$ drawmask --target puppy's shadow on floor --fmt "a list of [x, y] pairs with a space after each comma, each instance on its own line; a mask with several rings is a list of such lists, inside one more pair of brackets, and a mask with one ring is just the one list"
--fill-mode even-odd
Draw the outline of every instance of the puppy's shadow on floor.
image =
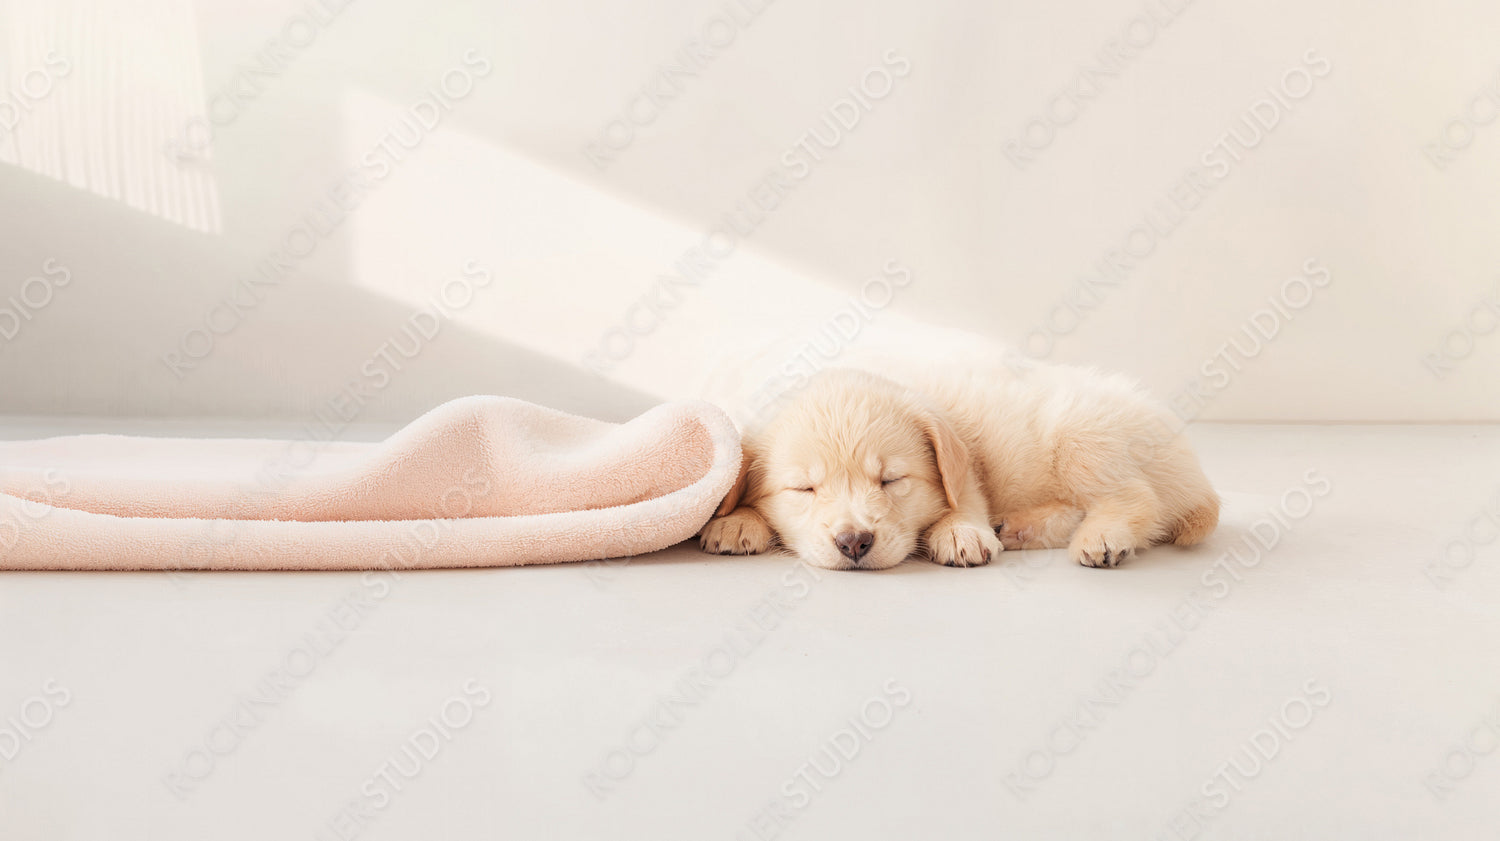
[[909, 557], [897, 566], [883, 570], [852, 570], [856, 572], [864, 572], [873, 574], [900, 575], [956, 574], [978, 569], [1004, 562], [1004, 552], [988, 564], [978, 567], [950, 567], [932, 561], [924, 557], [916, 556]]
[[[1030, 577], [1052, 571], [1077, 569], [1086, 574], [1106, 577], [1149, 569], [1166, 576], [1175, 577], [1197, 573], [1240, 541], [1250, 539], [1248, 529], [1236, 523], [1224, 523], [1206, 542], [1190, 547], [1179, 547], [1168, 544], [1153, 546], [1135, 553], [1124, 565], [1116, 569], [1092, 569], [1078, 565], [1071, 560], [1066, 549], [1034, 549], [1005, 551], [982, 567], [965, 568], [944, 566], [921, 556], [910, 556], [897, 566], [882, 570], [849, 569], [836, 571], [813, 567], [820, 574], [830, 572], [866, 575], [948, 575], [1012, 565], [1018, 568], [1011, 571]], [[799, 559], [795, 554], [779, 548], [753, 555], [719, 555], [698, 551], [694, 537], [663, 551], [629, 559], [630, 563], [661, 565], [692, 563], [713, 560], [789, 564]], [[672, 550], [689, 549], [686, 553]]]

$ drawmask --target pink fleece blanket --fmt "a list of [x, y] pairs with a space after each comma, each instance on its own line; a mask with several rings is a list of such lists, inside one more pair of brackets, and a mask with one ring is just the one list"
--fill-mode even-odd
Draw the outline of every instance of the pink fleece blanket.
[[655, 551], [693, 536], [708, 519], [737, 477], [740, 461], [739, 434], [722, 411], [707, 403], [683, 402], [661, 405], [622, 425], [598, 421], [507, 398], [474, 395], [442, 404], [381, 443], [161, 438], [89, 435], [0, 443], [0, 569], [366, 569], [507, 566], [621, 557]]

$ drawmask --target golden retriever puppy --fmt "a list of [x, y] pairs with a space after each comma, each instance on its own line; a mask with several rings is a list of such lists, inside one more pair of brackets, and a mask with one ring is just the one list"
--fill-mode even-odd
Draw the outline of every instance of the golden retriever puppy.
[[813, 377], [763, 429], [747, 433], [741, 477], [699, 536], [704, 551], [725, 554], [760, 553], [778, 542], [814, 565], [830, 569], [886, 569], [918, 553], [940, 564], [965, 567], [984, 564], [1003, 549], [1068, 548], [1073, 560], [1090, 567], [1115, 567], [1136, 551], [1164, 541], [1186, 546], [1203, 540], [1217, 525], [1220, 502], [1183, 437], [1170, 431], [1169, 414], [1127, 379], [1076, 367], [1045, 365], [1019, 374], [999, 366], [984, 370], [934, 369], [908, 375], [903, 382], [858, 370], [830, 370]]

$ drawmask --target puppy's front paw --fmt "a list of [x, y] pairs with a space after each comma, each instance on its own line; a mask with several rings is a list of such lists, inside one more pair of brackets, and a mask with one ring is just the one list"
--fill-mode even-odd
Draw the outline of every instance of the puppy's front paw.
[[750, 508], [739, 508], [725, 516], [714, 518], [700, 532], [700, 547], [707, 552], [717, 554], [759, 554], [769, 549], [773, 538], [773, 533], [763, 518]]
[[964, 567], [980, 566], [987, 563], [1004, 549], [992, 529], [985, 523], [973, 524], [951, 516], [939, 521], [928, 533], [927, 544], [930, 557], [934, 562], [949, 566]]
[[1118, 566], [1126, 560], [1136, 549], [1127, 533], [1111, 533], [1106, 530], [1089, 529], [1085, 527], [1076, 534], [1069, 547], [1069, 553], [1073, 560], [1084, 566], [1099, 568], [1109, 568]]

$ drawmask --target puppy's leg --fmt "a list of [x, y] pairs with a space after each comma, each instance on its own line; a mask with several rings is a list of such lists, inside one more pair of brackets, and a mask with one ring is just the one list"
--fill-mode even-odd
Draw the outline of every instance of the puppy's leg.
[[929, 556], [934, 562], [949, 566], [969, 567], [986, 564], [1003, 549], [990, 524], [988, 503], [968, 448], [945, 417], [933, 410], [922, 415], [923, 432], [932, 446], [947, 503], [947, 512], [922, 535]]
[[1061, 548], [1067, 546], [1070, 538], [1085, 516], [1083, 510], [1064, 502], [1055, 502], [1020, 510], [1001, 517], [1001, 524], [997, 527], [998, 537], [1006, 550]]
[[1136, 550], [1150, 546], [1158, 518], [1158, 499], [1148, 483], [1143, 480], [1133, 480], [1086, 506], [1087, 512], [1069, 544], [1070, 557], [1078, 563], [1092, 567], [1116, 567]]
[[774, 534], [764, 517], [752, 507], [740, 506], [724, 516], [712, 519], [700, 532], [700, 547], [707, 552], [717, 554], [759, 554], [770, 548]]
[[968, 567], [986, 564], [1004, 548], [989, 523], [987, 505], [982, 493], [971, 484], [960, 496], [958, 508], [951, 511], [931, 527], [924, 537], [930, 558], [935, 562], [949, 566]]

